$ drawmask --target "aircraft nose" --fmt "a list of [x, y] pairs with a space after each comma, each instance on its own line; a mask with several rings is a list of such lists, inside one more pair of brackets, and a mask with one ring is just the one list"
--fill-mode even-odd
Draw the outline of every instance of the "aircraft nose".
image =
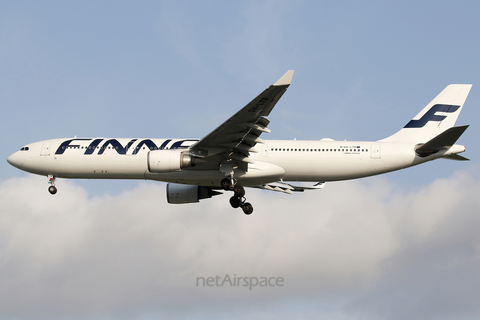
[[11, 165], [18, 168], [22, 165], [20, 158], [17, 151], [7, 158], [7, 162]]

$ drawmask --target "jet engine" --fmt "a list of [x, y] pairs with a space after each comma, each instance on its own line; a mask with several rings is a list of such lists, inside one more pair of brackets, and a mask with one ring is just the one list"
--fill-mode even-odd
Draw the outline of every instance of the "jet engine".
[[222, 194], [221, 192], [215, 191], [212, 188], [194, 185], [186, 185], [182, 184], [168, 183], [166, 188], [167, 192], [167, 199], [168, 203], [173, 204], [177, 204], [198, 202], [202, 199], [210, 198], [216, 195]]
[[195, 164], [195, 158], [189, 154], [189, 152], [182, 149], [173, 149], [169, 150], [156, 150], [148, 152], [147, 159], [148, 171], [154, 173], [164, 173], [168, 172], [177, 171], [187, 167], [193, 167]]

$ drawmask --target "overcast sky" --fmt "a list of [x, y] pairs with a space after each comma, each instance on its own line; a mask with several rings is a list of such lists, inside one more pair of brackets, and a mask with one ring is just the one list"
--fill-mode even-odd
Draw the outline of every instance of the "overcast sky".
[[[400, 129], [450, 83], [474, 84], [457, 124], [471, 124], [458, 143], [465, 145], [468, 162], [440, 160], [390, 174], [354, 181], [328, 183], [324, 189], [291, 196], [258, 190], [246, 190], [255, 210], [251, 217], [229, 207], [227, 195], [188, 205], [167, 205], [164, 183], [137, 181], [58, 180], [58, 194], [53, 197], [47, 192], [47, 179], [22, 172], [4, 162], [0, 164], [0, 319], [243, 319], [249, 317], [260, 319], [480, 319], [480, 191], [479, 110], [480, 4], [476, 1], [337, 1], [326, 3], [318, 1], [0, 1], [0, 104], [2, 112], [0, 131], [1, 159], [34, 141], [63, 137], [202, 138], [292, 68], [296, 71], [291, 85], [269, 117], [271, 133], [264, 139], [290, 139], [381, 140]], [[226, 275], [246, 277], [283, 277], [283, 287], [197, 287], [195, 278]]]

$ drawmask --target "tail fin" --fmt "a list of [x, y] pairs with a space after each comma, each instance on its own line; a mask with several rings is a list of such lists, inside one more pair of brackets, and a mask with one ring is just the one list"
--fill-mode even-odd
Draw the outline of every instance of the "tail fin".
[[453, 127], [460, 113], [466, 99], [472, 86], [468, 84], [451, 84], [444, 89], [441, 93], [430, 102], [427, 106], [399, 131], [391, 136], [379, 141], [386, 142], [397, 141], [404, 142], [425, 143], [448, 129]]

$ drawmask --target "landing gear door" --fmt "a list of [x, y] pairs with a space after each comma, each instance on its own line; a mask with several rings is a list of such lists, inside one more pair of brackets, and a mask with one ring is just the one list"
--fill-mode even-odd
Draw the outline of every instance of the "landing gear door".
[[50, 154], [50, 150], [52, 142], [50, 141], [48, 141], [43, 143], [40, 155], [43, 156], [49, 156]]

